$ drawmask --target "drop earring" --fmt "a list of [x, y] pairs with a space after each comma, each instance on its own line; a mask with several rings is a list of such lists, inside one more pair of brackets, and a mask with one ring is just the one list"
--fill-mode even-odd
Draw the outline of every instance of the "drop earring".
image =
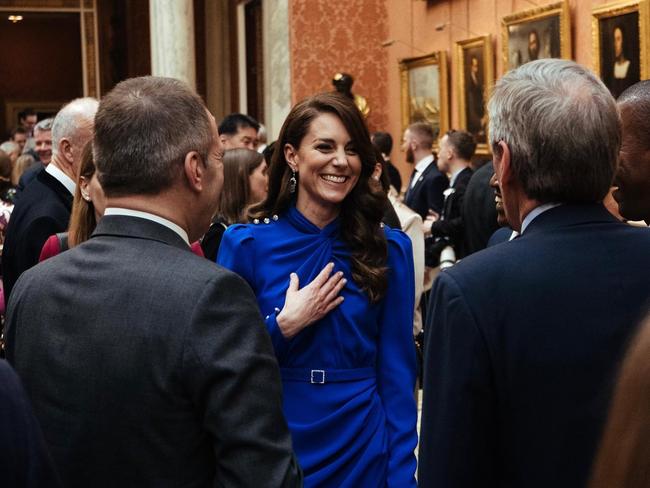
[[291, 194], [295, 193], [297, 184], [296, 174], [295, 170], [292, 169], [292, 175], [290, 179], [289, 180], [289, 190]]

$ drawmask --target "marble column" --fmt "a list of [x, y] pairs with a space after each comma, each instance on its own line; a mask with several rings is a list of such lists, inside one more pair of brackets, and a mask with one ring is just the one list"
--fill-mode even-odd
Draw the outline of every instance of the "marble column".
[[278, 135], [282, 125], [291, 108], [291, 85], [290, 62], [289, 30], [287, 26], [289, 21], [289, 0], [263, 0], [263, 13], [264, 73], [265, 122], [267, 129], [269, 142], [274, 140]]
[[151, 58], [152, 74], [158, 76], [172, 77], [185, 81], [195, 90], [196, 87], [195, 50], [193, 0], [149, 0], [150, 8]]

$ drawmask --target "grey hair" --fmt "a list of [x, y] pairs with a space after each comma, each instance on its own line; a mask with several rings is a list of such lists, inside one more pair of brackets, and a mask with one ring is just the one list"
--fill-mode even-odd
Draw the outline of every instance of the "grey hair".
[[604, 84], [592, 72], [572, 61], [556, 59], [543, 59], [525, 64], [507, 73], [497, 82], [488, 106], [491, 142], [496, 156], [500, 158], [501, 148], [498, 143], [504, 140], [510, 152], [512, 169], [527, 196], [542, 202], [586, 203], [601, 201], [608, 192], [616, 169], [621, 139], [621, 123], [614, 99]]
[[16, 143], [12, 141], [7, 141], [1, 144], [0, 145], [0, 151], [4, 151], [5, 153], [10, 154], [16, 151], [20, 150], [20, 146]]
[[52, 136], [52, 155], [57, 154], [60, 141], [65, 138], [75, 141], [78, 129], [84, 126], [91, 125], [98, 108], [99, 102], [94, 98], [86, 97], [73, 100], [64, 106], [56, 115], [51, 126]]
[[34, 132], [42, 132], [51, 131], [54, 118], [47, 118], [38, 122], [34, 127]]

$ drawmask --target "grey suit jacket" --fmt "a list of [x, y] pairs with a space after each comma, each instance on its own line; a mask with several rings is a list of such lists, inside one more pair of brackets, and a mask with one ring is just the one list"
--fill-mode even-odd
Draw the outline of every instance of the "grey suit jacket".
[[90, 240], [29, 270], [18, 280], [9, 304], [7, 335], [8, 356], [24, 383], [65, 486], [121, 487], [302, 486], [302, 475], [292, 451], [290, 436], [283, 414], [279, 370], [252, 291], [240, 277], [194, 254], [180, 237], [166, 227], [144, 219], [122, 216], [105, 216]]

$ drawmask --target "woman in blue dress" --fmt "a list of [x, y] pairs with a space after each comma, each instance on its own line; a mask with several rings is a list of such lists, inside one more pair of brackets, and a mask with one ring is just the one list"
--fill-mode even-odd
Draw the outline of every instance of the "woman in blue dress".
[[252, 224], [232, 225], [224, 234], [217, 262], [239, 273], [253, 288], [266, 323], [282, 373], [285, 412], [307, 487], [415, 487], [416, 408], [414, 397], [416, 362], [412, 335], [414, 288], [413, 264], [410, 241], [404, 233], [381, 225], [386, 196], [370, 188], [369, 181], [376, 162], [367, 127], [354, 103], [337, 94], [321, 94], [295, 105], [284, 123], [270, 167], [269, 192], [266, 200], [251, 210]]

